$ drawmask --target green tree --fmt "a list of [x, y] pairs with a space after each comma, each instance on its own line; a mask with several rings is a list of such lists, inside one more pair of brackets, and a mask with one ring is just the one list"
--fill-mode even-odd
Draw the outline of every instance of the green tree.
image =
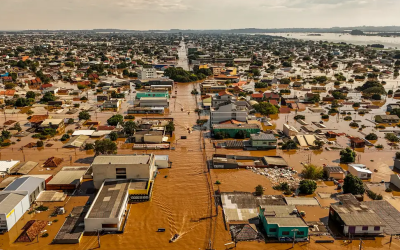
[[117, 144], [109, 139], [102, 139], [104, 140], [99, 140], [95, 142], [94, 150], [96, 156], [102, 154], [116, 154], [117, 152]]
[[84, 147], [84, 150], [90, 150], [94, 149], [94, 144], [92, 143], [86, 143]]
[[346, 195], [346, 193], [350, 193], [354, 195], [364, 194], [365, 191], [364, 186], [362, 180], [358, 178], [358, 177], [351, 174], [348, 174], [345, 178], [344, 180], [343, 191]]
[[23, 98], [18, 98], [15, 103], [15, 106], [20, 107], [24, 107], [29, 105], [30, 104], [27, 99]]
[[347, 147], [347, 148], [340, 151], [340, 162], [343, 163], [347, 163], [354, 162], [355, 160], [356, 154], [351, 148]]
[[6, 83], [5, 85], [5, 89], [13, 89], [17, 86], [13, 83]]
[[315, 181], [311, 180], [301, 180], [299, 184], [299, 189], [300, 193], [305, 194], [313, 194], [317, 187], [317, 183]]
[[370, 140], [377, 140], [378, 138], [378, 137], [375, 133], [372, 133], [368, 134], [365, 138], [365, 139]]
[[255, 194], [258, 196], [262, 196], [264, 193], [264, 187], [263, 189], [262, 185], [257, 185], [255, 188]]
[[171, 133], [175, 131], [175, 127], [173, 122], [171, 120], [166, 126], [166, 132], [167, 132]]
[[278, 109], [278, 108], [270, 103], [266, 102], [262, 102], [258, 104], [256, 104], [253, 106], [255, 110], [259, 113], [263, 115], [266, 115], [277, 114], [279, 110]]
[[30, 98], [35, 99], [36, 95], [33, 91], [28, 91], [26, 94], [26, 98]]
[[284, 150], [297, 149], [298, 147], [295, 141], [290, 139], [288, 140], [282, 145], [282, 149]]
[[117, 114], [115, 115], [114, 115], [107, 120], [107, 123], [112, 126], [115, 126], [119, 124], [119, 123], [122, 124], [123, 124], [124, 119], [122, 115], [118, 114]]
[[323, 168], [321, 167], [316, 166], [312, 164], [304, 166], [304, 168], [301, 173], [303, 178], [308, 179], [315, 180], [322, 179], [323, 177]]
[[69, 139], [70, 139], [70, 135], [69, 134], [65, 134], [61, 137], [61, 141], [65, 141]]
[[17, 130], [18, 132], [22, 131], [22, 129], [19, 122], [17, 122], [12, 128], [13, 130]]
[[240, 130], [236, 133], [235, 138], [238, 139], [245, 139], [246, 137], [246, 132], [242, 130]]
[[315, 143], [315, 147], [319, 149], [321, 149], [325, 143], [321, 140], [317, 140], [313, 143]]
[[109, 137], [112, 141], [116, 141], [118, 139], [118, 135], [117, 132], [114, 131], [110, 133], [109, 136]]
[[47, 102], [56, 100], [56, 97], [50, 92], [46, 92], [43, 96], [41, 100], [42, 102], [46, 102], [47, 104]]
[[399, 142], [400, 140], [394, 133], [389, 133], [385, 134], [385, 139], [389, 140], [391, 142]]
[[133, 121], [128, 121], [124, 123], [123, 128], [124, 133], [128, 135], [133, 135], [135, 131], [137, 128], [137, 124]]
[[81, 111], [78, 116], [79, 120], [88, 120], [92, 117], [91, 116], [88, 111], [84, 110], [86, 111]]
[[43, 147], [44, 143], [43, 141], [39, 140], [38, 142], [37, 140], [36, 146], [39, 147]]
[[3, 130], [1, 134], [1, 137], [5, 138], [3, 139], [7, 139], [11, 138], [11, 132], [7, 131], [8, 130]]

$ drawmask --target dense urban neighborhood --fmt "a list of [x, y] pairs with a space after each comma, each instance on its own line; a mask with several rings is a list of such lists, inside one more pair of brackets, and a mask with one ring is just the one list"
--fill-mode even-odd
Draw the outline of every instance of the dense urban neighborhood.
[[[0, 35], [0, 249], [270, 249], [371, 249], [400, 249], [400, 89], [399, 84], [400, 50], [380, 44], [359, 45], [259, 34], [238, 34], [223, 32], [80, 32], [17, 32]], [[343, 36], [363, 35], [353, 30]]]

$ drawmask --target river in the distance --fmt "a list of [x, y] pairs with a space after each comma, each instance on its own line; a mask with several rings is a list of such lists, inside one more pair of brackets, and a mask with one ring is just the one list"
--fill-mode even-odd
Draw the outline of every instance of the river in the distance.
[[340, 42], [344, 42], [359, 45], [380, 44], [384, 45], [386, 49], [400, 49], [400, 37], [392, 37], [370, 36], [356, 36], [348, 34], [330, 33], [321, 33], [320, 32], [321, 36], [310, 36], [309, 33], [264, 33], [267, 35], [276, 36], [280, 36], [288, 38], [317, 41], [326, 41], [339, 43]]

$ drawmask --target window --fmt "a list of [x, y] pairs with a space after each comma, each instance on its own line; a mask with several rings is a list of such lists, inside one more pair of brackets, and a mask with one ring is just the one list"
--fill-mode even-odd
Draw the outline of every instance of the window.
[[116, 175], [116, 179], [127, 179], [126, 175]]
[[289, 235], [291, 233], [288, 231], [284, 231], [283, 230], [282, 235]]
[[126, 168], [116, 168], [116, 172], [117, 176], [119, 174], [126, 174]]
[[365, 231], [369, 230], [368, 229], [368, 226], [362, 226], [362, 230]]
[[295, 235], [297, 235], [299, 236], [304, 235], [304, 231], [299, 231], [295, 233], [297, 234]]
[[271, 228], [270, 227], [269, 232], [277, 232], [277, 229], [275, 228]]
[[116, 224], [102, 224], [102, 228], [118, 228], [118, 225]]
[[374, 231], [380, 231], [380, 226], [375, 226], [374, 229]]

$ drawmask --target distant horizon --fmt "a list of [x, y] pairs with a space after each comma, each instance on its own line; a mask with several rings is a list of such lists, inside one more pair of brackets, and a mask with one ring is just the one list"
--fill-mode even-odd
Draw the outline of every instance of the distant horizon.
[[383, 31], [379, 31], [383, 28], [396, 28], [399, 33], [400, 31], [400, 25], [386, 25], [380, 26], [364, 25], [362, 26], [344, 26], [322, 27], [301, 27], [265, 28], [248, 27], [244, 28], [236, 28], [226, 29], [222, 28], [204, 29], [182, 29], [178, 28], [158, 29], [134, 29], [112, 28], [102, 28], [80, 29], [32, 29], [10, 29], [8, 30], [4, 29], [0, 29], [0, 32], [12, 32], [35, 31], [98, 31], [96, 30], [105, 31], [109, 30], [132, 31], [139, 31], [143, 32], [150, 31], [224, 31], [247, 30], [289, 30], [285, 32], [290, 32], [290, 30], [319, 30], [323, 31], [324, 30], [328, 31], [337, 30], [343, 30], [343, 31], [347, 30], [356, 29], [365, 30], [365, 29], [369, 30], [375, 28], [377, 29], [377, 32], [385, 32]]
[[2, 0], [2, 8], [5, 10], [0, 17], [0, 30], [16, 31], [27, 30], [88, 30], [97, 27], [113, 27], [113, 29], [130, 30], [165, 30], [173, 28], [184, 30], [214, 30], [216, 25], [220, 29], [243, 29], [243, 27], [272, 27], [276, 28], [293, 27], [306, 28], [311, 27], [324, 28], [350, 25], [355, 27], [364, 25], [387, 26], [399, 24], [398, 11], [400, 7], [400, 1], [396, 0], [257, 0], [240, 1], [236, 0], [205, 0], [201, 1], [187, 0], [84, 0]]

